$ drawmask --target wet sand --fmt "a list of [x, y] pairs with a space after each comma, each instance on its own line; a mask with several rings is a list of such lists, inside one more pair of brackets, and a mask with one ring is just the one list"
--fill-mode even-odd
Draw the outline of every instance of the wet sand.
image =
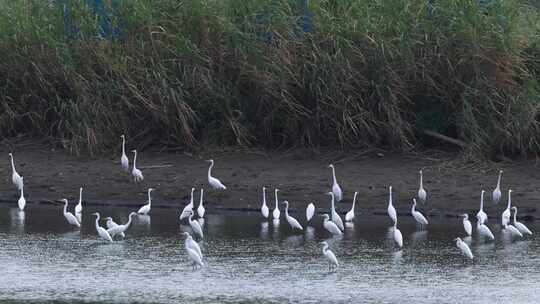
[[[394, 204], [399, 213], [409, 214], [412, 198], [417, 194], [419, 178], [418, 170], [422, 168], [424, 172], [424, 186], [428, 193], [428, 202], [418, 207], [430, 215], [454, 216], [467, 211], [471, 216], [478, 211], [481, 189], [486, 189], [485, 208], [490, 217], [499, 218], [506, 205], [508, 188], [513, 188], [512, 202], [519, 208], [518, 216], [528, 218], [539, 218], [540, 174], [534, 161], [525, 161], [501, 163], [467, 163], [458, 159], [456, 155], [445, 153], [426, 155], [385, 154], [378, 152], [331, 152], [317, 153], [306, 151], [296, 151], [288, 153], [260, 152], [205, 152], [201, 155], [152, 151], [139, 151], [138, 166], [146, 177], [142, 183], [134, 183], [130, 175], [122, 171], [119, 163], [120, 155], [92, 157], [72, 155], [65, 151], [38, 144], [25, 144], [8, 149], [5, 145], [0, 148], [4, 161], [0, 162], [0, 202], [15, 204], [19, 194], [11, 182], [11, 168], [8, 153], [12, 150], [15, 156], [16, 170], [25, 178], [25, 195], [31, 209], [33, 203], [46, 203], [66, 197], [74, 204], [78, 198], [78, 188], [84, 186], [83, 201], [88, 204], [125, 206], [135, 209], [145, 203], [147, 187], [156, 188], [152, 197], [153, 207], [172, 208], [176, 212], [189, 202], [190, 188], [197, 187], [195, 201], [197, 206], [201, 187], [205, 188], [205, 207], [210, 213], [222, 209], [245, 210], [259, 210], [263, 186], [268, 187], [267, 202], [273, 210], [274, 201], [273, 188], [279, 188], [279, 201], [289, 200], [292, 211], [304, 213], [306, 204], [313, 202], [319, 212], [329, 209], [330, 199], [324, 193], [331, 190], [332, 176], [328, 163], [335, 163], [338, 181], [344, 192], [344, 200], [337, 205], [341, 213], [349, 211], [354, 191], [358, 191], [356, 214], [385, 214], [388, 200], [388, 186], [392, 184], [394, 191]], [[216, 161], [213, 172], [227, 187], [226, 191], [210, 190], [207, 184], [207, 171], [209, 163], [204, 161], [211, 157]], [[496, 183], [499, 168], [505, 171], [502, 180], [503, 197], [498, 206], [491, 202], [491, 193]]]

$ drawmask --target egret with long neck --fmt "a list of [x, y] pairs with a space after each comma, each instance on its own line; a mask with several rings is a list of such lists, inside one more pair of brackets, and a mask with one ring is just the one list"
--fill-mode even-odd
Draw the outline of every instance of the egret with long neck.
[[394, 205], [393, 207], [392, 190], [392, 186], [389, 186], [389, 198], [388, 202], [387, 213], [394, 223], [397, 222], [397, 215]]
[[511, 203], [511, 194], [513, 190], [509, 189], [511, 190], [508, 190], [508, 200], [507, 207], [503, 212], [501, 216], [501, 223], [503, 227], [505, 227], [509, 224], [510, 220], [511, 212], [510, 213]]
[[275, 207], [273, 211], [273, 216], [274, 220], [278, 220], [280, 218], [280, 214], [278, 198], [277, 194], [279, 190], [280, 189], [275, 189]]
[[113, 242], [113, 240], [110, 234], [104, 228], [99, 225], [100, 215], [100, 214], [96, 212], [97, 213], [93, 213], [93, 215], [96, 215], [95, 226], [96, 230], [98, 234], [101, 238], [110, 242]]
[[132, 175], [134, 179], [135, 182], [139, 182], [144, 180], [144, 177], [141, 170], [136, 167], [137, 159], [137, 150], [133, 150], [130, 152], [134, 153], [134, 159], [133, 164]]
[[350, 211], [348, 211], [345, 217], [345, 219], [348, 223], [349, 222], [353, 221], [355, 217], [355, 213], [354, 212], [356, 200], [358, 192], [355, 192], [353, 198], [352, 206], [351, 207]]
[[303, 230], [303, 228], [299, 222], [293, 217], [289, 215], [288, 211], [289, 207], [289, 202], [287, 201], [282, 202], [285, 204], [285, 213], [286, 219], [289, 224], [292, 227], [290, 228], [296, 229]]
[[338, 183], [337, 180], [335, 172], [335, 169], [333, 164], [330, 164], [329, 166], [332, 170], [333, 183], [332, 187], [332, 191], [334, 194], [335, 199], [338, 203], [339, 202], [342, 200], [342, 192], [341, 188]]
[[339, 215], [336, 211], [335, 208], [335, 204], [334, 193], [332, 192], [328, 192], [327, 195], [331, 196], [331, 212], [332, 220], [339, 228], [342, 232], [344, 229], [344, 225], [342, 220]]
[[269, 214], [269, 209], [267, 205], [266, 198], [266, 187], [264, 187], [262, 188], [263, 192], [262, 203], [261, 209], [261, 213], [264, 218], [268, 218]]
[[531, 235], [533, 234], [531, 230], [525, 225], [523, 223], [519, 222], [516, 220], [517, 214], [517, 207], [514, 206], [510, 208], [513, 210], [514, 210], [514, 217], [513, 215], [514, 226], [523, 234], [527, 234]]
[[68, 200], [67, 199], [63, 199], [62, 202], [64, 203], [63, 212], [64, 217], [65, 217], [69, 224], [79, 227], [81, 226], [79, 221], [77, 219], [72, 213], [67, 211], [68, 204]]
[[23, 187], [23, 180], [16, 170], [15, 167], [13, 154], [11, 153], [9, 153], [10, 159], [11, 157], [12, 176], [12, 183], [16, 186], [17, 190], [21, 190]]
[[339, 264], [337, 259], [335, 255], [329, 248], [328, 242], [324, 241], [320, 243], [324, 246], [323, 247], [322, 252], [326, 259], [328, 260], [329, 264], [329, 270], [332, 266], [336, 267], [339, 267]]
[[155, 190], [153, 188], [149, 188], [147, 193], [148, 197], [148, 202], [147, 204], [142, 206], [137, 212], [139, 214], [147, 215], [151, 210], [151, 202], [152, 204], [151, 197], [151, 192]]
[[498, 204], [500, 200], [502, 195], [500, 187], [500, 184], [503, 171], [501, 170], [500, 169], [496, 187], [493, 191], [492, 196], [493, 202], [494, 204]]
[[121, 163], [122, 169], [126, 172], [130, 171], [129, 170], [129, 160], [126, 154], [125, 149], [125, 135], [121, 135], [122, 141], [122, 148]]
[[184, 207], [184, 208], [180, 216], [180, 220], [182, 220], [189, 217], [194, 206], [194, 194], [195, 188], [192, 188], [191, 191], [190, 199], [190, 203]]
[[225, 185], [223, 185], [221, 181], [218, 179], [212, 176], [212, 169], [214, 165], [214, 161], [215, 160], [211, 159], [207, 161], [210, 162], [210, 165], [208, 169], [208, 181], [210, 185], [213, 189], [220, 190], [225, 190], [227, 189]]
[[131, 225], [133, 216], [137, 215], [137, 213], [135, 212], [131, 212], [129, 215], [128, 220], [125, 224], [121, 225], [116, 225], [115, 227], [109, 228], [107, 230], [111, 237], [113, 237], [116, 235], [120, 235], [123, 237], [125, 237], [125, 232], [130, 226]]
[[82, 207], [82, 194], [83, 188], [81, 187], [80, 186], [79, 199], [78, 203], [75, 207], [75, 213], [81, 213], [83, 208]]
[[[18, 200], [18, 206], [21, 211], [25, 211], [24, 210], [26, 203], [26, 201], [24, 195], [24, 183], [23, 186], [20, 190], [20, 196]], [[20, 178], [23, 179], [23, 177]]]
[[484, 201], [484, 195], [485, 191], [483, 190], [482, 189], [481, 194], [480, 209], [477, 214], [477, 218], [480, 223], [482, 224], [488, 221], [488, 217], [486, 213], [483, 211]]

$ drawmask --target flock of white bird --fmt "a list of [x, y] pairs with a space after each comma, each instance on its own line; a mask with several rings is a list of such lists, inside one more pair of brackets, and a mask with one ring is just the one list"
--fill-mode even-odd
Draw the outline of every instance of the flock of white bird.
[[[100, 218], [100, 213], [92, 213], [96, 216], [95, 223], [96, 231], [100, 238], [110, 242], [117, 236], [124, 238], [134, 216], [148, 214], [151, 210], [152, 202], [151, 193], [154, 189], [148, 188], [148, 202], [136, 212], [131, 212], [127, 222], [122, 225], [115, 223], [111, 217], [106, 217], [106, 229], [99, 224]], [[343, 235], [344, 229], [343, 221], [335, 208], [335, 203], [343, 200], [343, 192], [337, 181], [334, 165], [328, 165], [332, 170], [332, 190], [326, 194], [330, 196], [330, 215], [322, 213], [323, 221], [323, 227], [333, 236]], [[513, 190], [508, 190], [508, 204], [501, 216], [501, 226], [513, 236], [522, 238], [524, 234], [533, 235], [526, 225], [516, 220], [517, 207], [512, 206], [511, 195]], [[194, 219], [194, 194], [195, 188], [192, 188], [190, 202], [183, 209], [180, 216], [180, 220], [187, 219], [195, 237], [202, 239], [204, 236], [200, 221]], [[185, 250], [193, 263], [193, 267], [204, 266], [202, 252], [200, 246], [188, 232], [184, 232], [185, 238]], [[494, 240], [494, 235], [487, 225], [488, 217], [484, 210], [484, 190], [481, 190], [480, 209], [476, 215], [477, 221], [477, 233], [485, 239]], [[68, 199], [62, 199], [63, 205], [63, 215], [68, 223], [77, 227], [81, 227], [82, 211], [82, 196], [83, 188], [80, 188], [78, 203], [75, 207], [75, 214], [68, 211]], [[396, 245], [399, 248], [403, 247], [403, 236], [397, 225], [398, 223], [397, 213], [392, 201], [392, 186], [390, 186], [387, 212], [393, 223], [392, 235]], [[12, 181], [14, 185], [20, 192], [18, 204], [20, 210], [24, 210], [26, 205], [24, 194], [24, 178], [16, 171], [13, 153], [8, 153], [11, 159], [12, 175]], [[416, 210], [417, 201], [414, 197], [412, 201], [411, 214], [421, 229], [425, 228], [429, 223], [427, 219], [420, 211]], [[211, 188], [218, 190], [227, 190], [226, 186], [218, 179], [212, 176], [214, 162], [211, 158], [208, 170], [208, 182]], [[329, 263], [330, 267], [339, 266], [338, 260], [335, 255], [330, 249], [327, 242], [320, 242], [323, 246], [322, 253]], [[289, 214], [289, 201], [281, 202], [285, 207], [285, 219], [293, 229], [303, 230], [302, 226], [298, 220]], [[454, 240], [462, 254], [470, 259], [474, 258], [469, 245], [458, 236]], [[135, 182], [141, 182], [144, 178], [141, 170], [136, 167], [137, 151], [132, 149], [134, 156], [131, 174]], [[425, 203], [427, 199], [427, 192], [423, 185], [423, 172], [419, 170], [419, 188], [417, 196], [421, 203]], [[125, 136], [122, 134], [122, 153], [120, 162], [123, 170], [129, 173], [129, 160], [125, 151]], [[492, 194], [493, 203], [498, 204], [502, 196], [500, 185], [503, 171], [499, 172], [497, 184]], [[274, 189], [275, 205], [272, 214], [273, 220], [279, 220], [281, 213], [279, 207], [278, 193], [279, 189]], [[266, 187], [263, 187], [261, 213], [264, 218], [269, 218], [269, 208], [266, 201]], [[354, 220], [357, 194], [355, 191], [351, 208], [345, 215], [345, 221], [350, 222]], [[198, 218], [203, 220], [205, 213], [203, 202], [204, 190], [201, 188], [199, 205], [196, 210]], [[471, 236], [473, 232], [472, 225], [468, 218], [468, 214], [463, 214], [463, 227], [467, 236]], [[311, 202], [306, 209], [306, 221], [310, 222], [315, 214], [315, 205]]]

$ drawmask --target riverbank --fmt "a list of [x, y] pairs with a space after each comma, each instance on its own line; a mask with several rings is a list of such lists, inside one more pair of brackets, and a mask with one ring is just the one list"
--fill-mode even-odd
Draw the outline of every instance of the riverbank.
[[[531, 218], [540, 218], [538, 181], [540, 177], [534, 161], [526, 161], [498, 164], [467, 163], [458, 159], [452, 154], [433, 153], [429, 155], [399, 154], [384, 154], [380, 152], [325, 152], [317, 153], [300, 150], [287, 153], [241, 152], [214, 151], [197, 155], [151, 151], [140, 151], [138, 165], [146, 178], [140, 183], [134, 183], [129, 176], [120, 169], [119, 155], [95, 158], [84, 156], [77, 157], [62, 150], [57, 150], [45, 145], [34, 144], [14, 147], [16, 169], [25, 179], [25, 195], [31, 209], [33, 203], [45, 203], [64, 198], [75, 204], [78, 198], [78, 188], [84, 186], [83, 199], [85, 203], [96, 205], [126, 206], [134, 209], [145, 203], [147, 187], [157, 188], [152, 197], [153, 207], [173, 208], [175, 213], [188, 202], [191, 187], [197, 187], [195, 199], [198, 205], [200, 187], [205, 187], [205, 206], [210, 213], [224, 209], [241, 210], [258, 210], [260, 206], [262, 185], [268, 187], [267, 201], [272, 210], [274, 202], [273, 188], [279, 188], [279, 200], [289, 200], [293, 211], [304, 213], [306, 204], [312, 201], [320, 212], [329, 208], [329, 197], [323, 194], [331, 189], [331, 171], [328, 167], [329, 162], [335, 164], [338, 181], [344, 192], [344, 201], [337, 206], [343, 214], [349, 209], [354, 191], [359, 191], [356, 211], [365, 214], [385, 214], [388, 200], [388, 186], [392, 184], [394, 191], [394, 203], [399, 213], [409, 214], [412, 198], [418, 190], [418, 170], [422, 168], [424, 173], [424, 185], [428, 192], [428, 202], [426, 206], [419, 206], [431, 215], [453, 216], [465, 212], [476, 214], [478, 208], [481, 188], [486, 190], [486, 211], [490, 216], [498, 218], [505, 207], [508, 187], [513, 189], [513, 202], [519, 209], [519, 215]], [[7, 147], [0, 147], [0, 154], [5, 156], [0, 165], [0, 202], [15, 205], [19, 195], [11, 183], [11, 171]], [[227, 186], [227, 190], [219, 192], [207, 188], [207, 175], [208, 163], [204, 161], [211, 157], [216, 161], [213, 173]], [[499, 169], [504, 170], [502, 181], [503, 199], [496, 207], [491, 201], [491, 192], [495, 186]]]

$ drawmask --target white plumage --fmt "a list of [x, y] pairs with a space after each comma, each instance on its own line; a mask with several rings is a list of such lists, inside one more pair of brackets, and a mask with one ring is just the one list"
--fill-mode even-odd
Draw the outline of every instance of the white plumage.
[[[112, 217], [106, 217], [105, 220], [106, 220], [106, 224], [107, 230], [111, 236], [111, 237], [115, 237], [113, 236], [115, 235], [111, 234], [111, 229], [120, 226], [115, 222], [114, 221]], [[125, 234], [122, 232], [117, 234], [120, 235], [123, 239], [125, 236]]]
[[500, 184], [503, 171], [501, 170], [500, 169], [496, 187], [493, 191], [492, 195], [492, 199], [494, 204], [498, 204], [500, 200], [502, 195], [501, 193]]
[[184, 207], [182, 212], [180, 216], [180, 220], [184, 219], [189, 217], [193, 209], [194, 205], [194, 194], [195, 188], [192, 188], [191, 191], [190, 199], [190, 203]]
[[397, 227], [397, 219], [394, 223], [393, 236], [394, 240], [398, 247], [403, 247], [403, 237], [401, 232]]
[[509, 232], [512, 236], [516, 236], [523, 237], [523, 234], [514, 226], [510, 224], [509, 224], [505, 226], [504, 229]]
[[469, 258], [469, 259], [473, 259], [474, 258], [470, 248], [469, 247], [469, 246], [458, 237], [459, 238], [454, 239], [456, 242], [456, 246], [461, 250], [462, 254]]
[[193, 250], [199, 255], [201, 262], [203, 259], [203, 257], [202, 252], [199, 245], [191, 236], [188, 232], [186, 232], [182, 233], [186, 236], [185, 245], [186, 251], [188, 248]]
[[323, 244], [323, 248], [322, 250], [323, 254], [325, 257], [329, 262], [329, 267], [333, 266], [338, 267], [339, 265], [338, 261], [335, 255], [329, 248], [329, 246], [327, 242], [324, 241], [320, 243]]
[[508, 225], [510, 221], [511, 211], [510, 213], [511, 203], [511, 194], [513, 190], [508, 190], [508, 200], [507, 207], [503, 212], [501, 216], [501, 225], [504, 227]]
[[63, 214], [69, 224], [79, 227], [80, 227], [80, 224], [76, 217], [70, 212], [67, 211], [68, 204], [68, 200], [66, 199], [61, 200], [64, 202]]
[[335, 208], [335, 203], [334, 194], [335, 193], [331, 192], [326, 193], [331, 196], [331, 210], [332, 222], [334, 222], [342, 232], [344, 229], [344, 225], [342, 220], [339, 215], [336, 211]]
[[121, 163], [122, 169], [126, 172], [130, 171], [129, 170], [129, 160], [125, 152], [125, 135], [121, 135], [122, 141], [122, 148]]
[[266, 187], [264, 187], [262, 188], [263, 192], [263, 197], [261, 209], [261, 213], [264, 218], [268, 218], [269, 214], [269, 209], [266, 202]]
[[425, 203], [427, 198], [427, 193], [423, 186], [423, 174], [422, 170], [419, 171], [420, 177], [420, 183], [418, 193], [418, 197], [422, 203]]
[[422, 225], [420, 226], [427, 225], [428, 225], [428, 221], [423, 214], [415, 209], [415, 208], [417, 204], [416, 199], [413, 198], [413, 204], [411, 209], [411, 213], [414, 218], [418, 224]]
[[333, 164], [330, 164], [329, 166], [332, 170], [333, 183], [332, 188], [332, 192], [334, 193], [335, 199], [338, 203], [339, 202], [341, 201], [343, 197], [341, 188], [337, 182], [336, 174], [335, 173], [335, 169]]
[[11, 153], [9, 153], [10, 159], [11, 157], [12, 176], [12, 182], [17, 189], [17, 190], [21, 190], [23, 187], [23, 180], [21, 176], [18, 173], [15, 168], [13, 154]]
[[121, 225], [117, 225], [114, 227], [108, 227], [107, 232], [113, 237], [118, 234], [119, 235], [123, 237], [125, 237], [125, 232], [130, 226], [132, 222], [132, 217], [138, 214], [134, 212], [129, 213], [128, 222], [126, 222], [126, 224]]
[[323, 226], [324, 228], [332, 234], [335, 235], [341, 235], [342, 233], [342, 232], [334, 222], [332, 222], [327, 214], [323, 214], [324, 219]]
[[222, 184], [220, 180], [212, 176], [211, 173], [212, 169], [214, 165], [214, 161], [215, 160], [211, 159], [207, 161], [211, 162], [208, 170], [208, 181], [210, 185], [213, 189], [221, 190], [225, 190], [227, 189], [225, 185]]
[[148, 202], [147, 204], [142, 206], [137, 212], [139, 214], [147, 215], [151, 210], [151, 193], [154, 189], [153, 188], [149, 188], [148, 191]]
[[195, 235], [198, 235], [201, 239], [204, 237], [202, 228], [197, 220], [193, 220], [194, 213], [192, 210], [188, 219], [189, 221], [189, 223]]
[[96, 212], [97, 213], [93, 213], [93, 215], [96, 215], [95, 226], [96, 230], [98, 234], [101, 238], [110, 242], [113, 242], [113, 240], [109, 233], [103, 227], [99, 226], [99, 224], [100, 214]]
[[487, 222], [488, 221], [488, 217], [486, 213], [483, 211], [484, 199], [484, 195], [485, 191], [483, 190], [482, 189], [481, 194], [480, 209], [477, 214], [477, 218], [480, 223], [482, 224]]
[[463, 214], [463, 225], [464, 229], [468, 236], [471, 236], [472, 234], [472, 225], [468, 218], [468, 214]]
[[525, 225], [521, 223], [516, 220], [517, 214], [517, 206], [516, 208], [515, 206], [511, 208], [514, 210], [514, 216], [513, 218], [514, 222], [514, 226], [523, 234], [527, 234], [531, 235], [533, 234], [531, 230]]
[[477, 216], [477, 220], [478, 218], [477, 225], [477, 230], [480, 235], [488, 238], [492, 240], [494, 240], [494, 236], [490, 229], [489, 230], [488, 226], [482, 223], [478, 214]]
[[[24, 195], [24, 183], [20, 190], [20, 198], [18, 200], [18, 206], [21, 211], [23, 211], [25, 207], [26, 203], [26, 201]], [[23, 180], [23, 177], [21, 177], [21, 180]]]
[[291, 228], [296, 229], [303, 230], [303, 228], [299, 222], [293, 217], [289, 215], [288, 210], [289, 206], [289, 202], [287, 201], [282, 202], [285, 204], [285, 214], [287, 222], [288, 222], [291, 227]]
[[75, 213], [81, 213], [83, 208], [82, 207], [82, 193], [83, 189], [81, 186], [80, 188], [79, 201], [77, 205], [75, 207]]
[[204, 218], [205, 213], [205, 209], [203, 205], [203, 199], [204, 191], [205, 190], [201, 189], [200, 194], [200, 200], [199, 207], [197, 209], [197, 213], [200, 218]]
[[134, 154], [134, 158], [132, 171], [132, 175], [135, 182], [139, 182], [144, 180], [144, 177], [141, 170], [140, 170], [136, 167], [137, 157], [137, 152], [136, 150], [132, 150], [132, 151]]
[[306, 208], [306, 219], [308, 223], [313, 217], [315, 213], [315, 205], [313, 203], [309, 203], [307, 207]]
[[351, 207], [350, 211], [347, 212], [345, 216], [345, 220], [348, 222], [349, 222], [353, 221], [355, 217], [355, 213], [354, 212], [356, 200], [358, 192], [355, 192], [353, 198], [352, 206]]
[[276, 220], [280, 218], [280, 213], [278, 199], [277, 192], [278, 194], [279, 189], [275, 189], [275, 207], [273, 211], [273, 216], [274, 220]]
[[395, 224], [397, 221], [397, 214], [395, 209], [393, 205], [392, 196], [392, 186], [389, 186], [389, 196], [387, 212], [389, 216]]

